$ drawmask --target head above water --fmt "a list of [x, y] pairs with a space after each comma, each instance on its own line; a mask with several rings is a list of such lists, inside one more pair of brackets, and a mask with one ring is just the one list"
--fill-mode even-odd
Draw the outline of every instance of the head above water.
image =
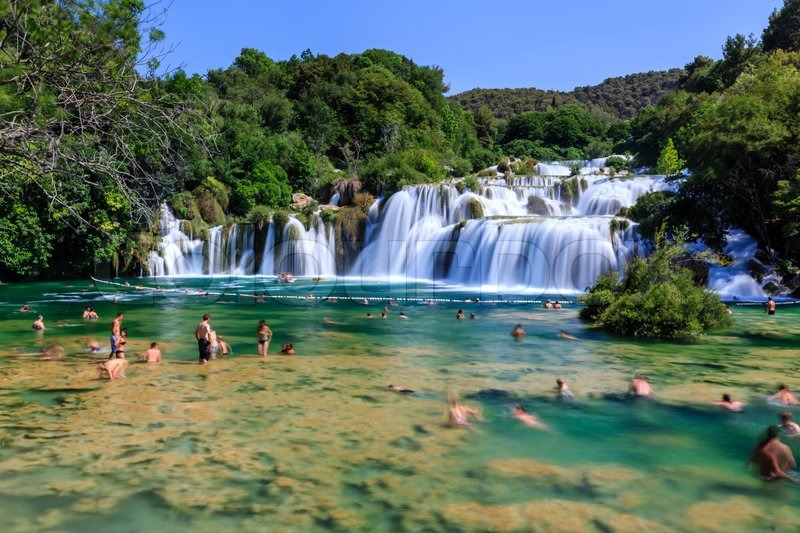
[[211, 317], [211, 315], [207, 313], [203, 315], [203, 320], [206, 321], [210, 319]]
[[768, 439], [771, 439], [779, 436], [780, 432], [780, 427], [776, 425], [772, 425], [767, 428], [766, 435]]

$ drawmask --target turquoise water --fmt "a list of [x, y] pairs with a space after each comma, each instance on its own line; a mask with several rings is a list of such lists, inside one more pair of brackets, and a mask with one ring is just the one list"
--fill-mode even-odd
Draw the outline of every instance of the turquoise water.
[[[545, 311], [540, 298], [474, 294], [421, 285], [298, 281], [288, 286], [254, 278], [159, 280], [166, 292], [88, 282], [0, 285], [0, 516], [7, 531], [185, 531], [403, 530], [716, 531], [794, 531], [800, 528], [799, 487], [786, 483], [764, 483], [746, 469], [746, 458], [767, 425], [775, 423], [780, 409], [764, 401], [780, 382], [800, 391], [799, 307], [784, 305], [770, 318], [756, 306], [734, 306], [735, 327], [688, 342], [647, 342], [613, 338], [578, 321], [576, 304], [568, 299], [561, 311]], [[101, 382], [95, 366], [104, 358], [111, 318], [122, 310], [129, 333], [127, 378]], [[192, 332], [204, 312], [234, 350], [230, 357], [199, 366]], [[447, 426], [443, 401], [447, 391], [459, 393], [464, 403], [482, 408], [483, 418], [470, 429]], [[630, 401], [623, 394], [633, 373], [646, 373], [654, 388], [653, 399]], [[522, 403], [549, 426], [546, 431], [525, 427], [508, 415], [515, 403]], [[267, 359], [257, 358], [255, 327], [263, 317], [275, 332]], [[134, 357], [153, 341], [159, 342], [165, 360], [159, 365], [136, 364]], [[712, 405], [724, 392], [748, 403], [744, 414], [728, 413]], [[552, 390], [558, 376], [576, 393], [572, 401], [557, 401]], [[64, 351], [64, 359], [43, 360], [36, 356], [56, 342]], [[385, 391], [388, 381], [416, 390], [410, 397]], [[93, 356], [82, 347], [87, 338], [99, 339], [103, 352]], [[44, 315], [48, 330], [38, 334], [29, 328], [37, 313]], [[101, 317], [95, 322], [81, 320], [82, 309], [91, 304]], [[277, 355], [283, 342], [294, 343], [296, 356]], [[528, 334], [516, 342], [509, 332], [519, 322]], [[455, 320], [457, 309], [478, 314], [477, 320]], [[366, 319], [367, 311], [377, 317], [388, 304], [388, 319]], [[557, 335], [563, 328], [578, 338], [570, 341]], [[130, 280], [130, 284], [156, 285], [152, 280]], [[261, 303], [252, 294], [268, 293]], [[800, 443], [784, 439], [796, 451]], [[18, 311], [27, 301], [31, 312]]]

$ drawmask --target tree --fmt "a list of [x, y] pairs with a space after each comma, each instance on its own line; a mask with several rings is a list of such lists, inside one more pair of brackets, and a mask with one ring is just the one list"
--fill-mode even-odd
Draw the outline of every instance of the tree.
[[[161, 199], [169, 192], [171, 183], [164, 169], [183, 165], [175, 146], [191, 136], [176, 118], [177, 111], [171, 99], [155, 90], [155, 81], [143, 79], [136, 67], [158, 68], [158, 57], [148, 54], [163, 35], [155, 26], [157, 13], [139, 0], [67, 0], [56, 2], [45, 1], [5, 2], [0, 9], [0, 185], [0, 189], [8, 190], [11, 180], [22, 180], [25, 196], [41, 198], [47, 212], [39, 215], [44, 219], [57, 218], [57, 226], [92, 232], [101, 237], [98, 242], [117, 243], [132, 223], [149, 223]], [[110, 220], [95, 219], [96, 211], [107, 211]], [[109, 258], [115, 250], [104, 246], [102, 256]], [[93, 250], [84, 250], [84, 258], [93, 259]], [[114, 203], [119, 196], [125, 205]], [[143, 40], [139, 31], [149, 33]]]
[[800, 0], [784, 0], [784, 4], [780, 11], [776, 10], [770, 16], [768, 25], [763, 32], [761, 41], [763, 49], [768, 52], [780, 49], [787, 51], [800, 51]]
[[657, 162], [657, 170], [667, 175], [674, 175], [679, 173], [684, 167], [685, 163], [679, 156], [672, 139], [670, 137], [661, 152]]

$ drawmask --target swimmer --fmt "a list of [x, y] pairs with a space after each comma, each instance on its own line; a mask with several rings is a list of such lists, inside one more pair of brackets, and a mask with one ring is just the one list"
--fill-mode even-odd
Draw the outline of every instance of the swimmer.
[[785, 435], [790, 438], [800, 438], [800, 427], [797, 423], [792, 420], [792, 414], [788, 411], [782, 411], [778, 416], [781, 422], [780, 426], [783, 430]]
[[385, 319], [387, 318], [387, 314], [386, 311], [382, 311], [380, 317], [381, 319]]
[[630, 384], [628, 392], [636, 396], [641, 397], [647, 397], [652, 393], [652, 389], [646, 377], [638, 374], [635, 375]]
[[224, 357], [230, 353], [231, 352], [231, 348], [229, 344], [224, 341], [222, 336], [217, 336], [218, 342], [218, 346], [219, 352], [222, 357]]
[[476, 314], [477, 313], [471, 312], [470, 315], [470, 319], [472, 320], [476, 320], [478, 318]]
[[405, 313], [401, 311], [398, 316], [401, 319], [408, 319], [408, 317]]
[[140, 358], [140, 361], [146, 363], [157, 363], [161, 361], [161, 352], [156, 342], [152, 342], [149, 349], [144, 352]]
[[65, 355], [64, 349], [57, 343], [53, 343], [44, 348], [38, 358], [42, 360], [50, 360], [63, 359]]
[[523, 338], [526, 334], [526, 333], [522, 327], [521, 324], [517, 324], [513, 329], [511, 333], [512, 336], [518, 339]]
[[338, 324], [334, 320], [328, 317], [323, 317], [323, 323], [328, 324]]
[[465, 317], [463, 310], [459, 309], [457, 312], [456, 317], [457, 320], [463, 320]]
[[31, 328], [37, 331], [44, 331], [46, 328], [43, 319], [43, 315], [39, 315], [37, 319], [33, 322]]
[[294, 355], [295, 353], [293, 346], [291, 343], [284, 343], [280, 352], [281, 354], [288, 355]]
[[714, 405], [721, 406], [732, 412], [741, 412], [744, 407], [744, 403], [739, 401], [732, 400], [731, 396], [728, 394], [723, 394], [721, 401], [712, 403]]
[[548, 299], [544, 305], [544, 308], [549, 310], [553, 309], [553, 305], [551, 301], [551, 300]]
[[366, 312], [366, 318], [368, 319], [372, 319], [374, 318], [372, 314], [368, 312], [367, 314]]
[[95, 339], [86, 339], [84, 343], [84, 347], [88, 349], [91, 353], [99, 353], [101, 348], [99, 342]]
[[527, 426], [542, 429], [547, 429], [547, 426], [543, 423], [535, 416], [527, 411], [521, 404], [517, 404], [512, 411], [512, 417], [520, 421]]
[[573, 398], [573, 394], [566, 383], [562, 379], [558, 378], [556, 381], [556, 385], [555, 390], [559, 398]]
[[127, 363], [124, 359], [110, 359], [99, 364], [98, 370], [101, 378], [107, 377], [110, 380], [124, 378], [124, 368]]
[[785, 444], [780, 441], [780, 428], [777, 426], [769, 426], [766, 433], [766, 437], [759, 442], [752, 452], [749, 459], [751, 464], [755, 464], [758, 467], [761, 478], [765, 480], [788, 479], [793, 480], [787, 472], [797, 467], [796, 463], [790, 448]]
[[560, 329], [558, 336], [561, 338], [572, 340], [578, 340], [576, 339], [578, 338], [573, 335], [562, 329], [561, 331]]
[[403, 394], [411, 394], [415, 392], [414, 390], [408, 389], [404, 387], [400, 386], [393, 385], [392, 382], [388, 382], [387, 385], [387, 390]]
[[22, 312], [28, 312], [30, 311], [30, 307], [28, 303], [25, 303], [20, 309], [19, 311]]
[[777, 404], [788, 406], [793, 405], [800, 405], [800, 403], [794, 396], [786, 387], [785, 385], [781, 384], [778, 388], [778, 392], [768, 398], [768, 401], [772, 403]]
[[471, 426], [469, 419], [471, 417], [477, 420], [482, 420], [482, 416], [479, 409], [461, 404], [457, 395], [453, 393], [448, 393], [448, 410], [449, 422], [456, 426], [463, 427], [467, 427]]

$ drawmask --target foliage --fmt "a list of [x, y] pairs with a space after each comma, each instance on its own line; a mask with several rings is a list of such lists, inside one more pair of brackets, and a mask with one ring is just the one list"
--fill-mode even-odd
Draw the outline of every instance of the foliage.
[[632, 119], [640, 109], [649, 105], [655, 105], [663, 95], [676, 89], [680, 77], [683, 73], [682, 69], [673, 69], [663, 72], [648, 72], [607, 79], [597, 86], [579, 87], [570, 92], [548, 91], [531, 88], [509, 89], [475, 89], [457, 94], [451, 98], [459, 103], [466, 109], [475, 114], [485, 104], [497, 119], [506, 120], [518, 115], [533, 111], [543, 112], [567, 104], [581, 104], [589, 113], [615, 119]]
[[464, 186], [469, 190], [475, 193], [480, 193], [480, 184], [476, 176], [466, 176], [463, 181]]
[[[140, 30], [157, 40], [164, 36], [158, 31], [149, 31], [158, 22], [150, 17], [155, 11], [139, 0], [72, 1], [66, 2], [5, 2], [0, 12], [0, 113], [4, 117], [0, 125], [0, 189], [22, 185], [21, 194], [29, 204], [37, 203], [43, 211], [37, 214], [49, 241], [75, 242], [80, 254], [69, 252], [55, 268], [66, 275], [89, 271], [95, 260], [110, 259], [136, 223], [148, 225], [160, 201], [173, 190], [169, 174], [183, 167], [182, 151], [194, 138], [186, 126], [193, 121], [189, 105], [180, 109], [150, 80], [143, 80], [136, 70], [137, 65], [159, 66], [156, 58], [149, 53], [157, 44], [141, 37]], [[7, 195], [0, 203], [3, 213], [15, 211]], [[48, 255], [42, 254], [35, 262], [48, 261]], [[13, 270], [20, 272], [19, 264], [8, 264]]]
[[769, 19], [769, 23], [763, 32], [761, 40], [764, 51], [769, 52], [779, 49], [786, 51], [793, 51], [800, 52], [800, 0], [784, 0], [784, 4], [781, 9], [773, 12]]
[[626, 268], [622, 279], [615, 273], [600, 276], [595, 285], [579, 298], [585, 306], [580, 312], [580, 317], [597, 322], [604, 328], [618, 335], [650, 338], [655, 337], [685, 337], [697, 335], [706, 330], [731, 325], [731, 319], [717, 295], [695, 284], [692, 272], [681, 264], [688, 259], [688, 247], [683, 236], [669, 242], [660, 233], [657, 237], [655, 250], [649, 258], [636, 258]]
[[658, 171], [667, 175], [674, 175], [679, 173], [684, 168], [685, 162], [680, 158], [676, 149], [675, 148], [672, 138], [668, 138], [666, 143], [660, 154], [656, 165]]

